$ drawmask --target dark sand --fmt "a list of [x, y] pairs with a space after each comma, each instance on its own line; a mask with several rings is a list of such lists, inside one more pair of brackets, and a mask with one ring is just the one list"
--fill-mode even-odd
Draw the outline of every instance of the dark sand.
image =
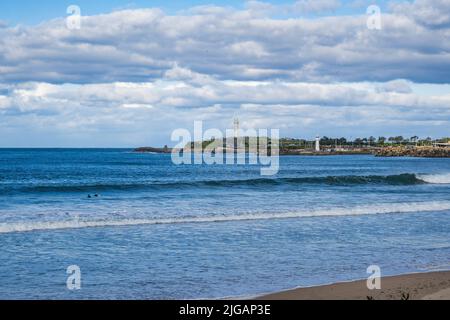
[[367, 290], [366, 280], [357, 281], [307, 288], [301, 288], [270, 294], [259, 297], [256, 299], [273, 300], [366, 300], [370, 298], [377, 300], [399, 300], [404, 299], [409, 296], [408, 300], [450, 300], [450, 271], [444, 271], [440, 272], [420, 273], [388, 277], [382, 277], [380, 290]]

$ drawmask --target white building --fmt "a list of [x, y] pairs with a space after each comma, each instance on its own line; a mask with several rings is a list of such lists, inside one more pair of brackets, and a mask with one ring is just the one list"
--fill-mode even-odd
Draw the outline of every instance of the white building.
[[320, 137], [318, 136], [316, 136], [315, 149], [316, 152], [320, 152]]
[[235, 118], [234, 121], [234, 138], [239, 138], [240, 123], [238, 118]]

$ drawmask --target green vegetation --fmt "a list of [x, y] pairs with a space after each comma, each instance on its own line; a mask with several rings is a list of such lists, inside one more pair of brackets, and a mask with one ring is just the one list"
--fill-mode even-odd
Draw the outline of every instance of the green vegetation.
[[[356, 138], [353, 140], [348, 140], [344, 137], [338, 138], [325, 137], [320, 138], [320, 143], [321, 147], [347, 147], [362, 148], [373, 147], [396, 146], [431, 146], [435, 143], [449, 143], [450, 138], [443, 138], [435, 140], [429, 137], [421, 140], [417, 135], [409, 138], [404, 138], [403, 136], [387, 137], [381, 136], [377, 138], [373, 136], [361, 138]], [[280, 146], [284, 149], [312, 149], [316, 141], [311, 140], [287, 138], [282, 138], [280, 141]]]
[[[389, 146], [397, 147], [402, 146], [431, 146], [437, 143], [450, 143], [450, 138], [443, 138], [435, 140], [429, 137], [424, 139], [414, 136], [407, 138], [400, 136], [385, 137], [381, 136], [377, 138], [373, 136], [361, 138], [359, 137], [352, 140], [349, 140], [343, 137], [335, 138], [325, 136], [320, 139], [320, 144], [321, 148], [329, 149], [332, 148], [342, 148], [346, 149], [359, 148], [384, 147]], [[311, 140], [292, 138], [281, 138], [278, 142], [281, 150], [289, 151], [298, 150], [307, 150], [314, 149], [315, 144], [315, 140]], [[259, 145], [266, 144], [270, 147], [275, 141], [273, 141], [269, 138], [264, 139], [259, 137], [243, 137], [239, 139], [239, 145], [243, 148], [248, 148], [251, 140], [256, 141]], [[199, 142], [191, 142], [191, 148], [198, 147], [205, 148], [213, 143], [216, 143], [216, 147], [222, 146], [225, 148], [233, 143], [232, 141], [227, 143], [226, 139], [223, 139], [222, 144], [214, 140], [210, 140]]]

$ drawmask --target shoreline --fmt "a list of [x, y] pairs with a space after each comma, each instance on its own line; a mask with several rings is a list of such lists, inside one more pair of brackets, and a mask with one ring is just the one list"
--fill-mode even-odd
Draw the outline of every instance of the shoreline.
[[[311, 156], [315, 157], [326, 156], [344, 156], [367, 155], [383, 158], [401, 157], [412, 158], [450, 158], [450, 148], [438, 148], [434, 147], [430, 148], [422, 147], [411, 148], [397, 147], [383, 147], [385, 148], [371, 149], [360, 149], [341, 151], [292, 151], [284, 149], [281, 149], [278, 154], [280, 156]], [[163, 148], [144, 147], [136, 148], [131, 152], [141, 154], [170, 154], [176, 149], [165, 147]], [[244, 150], [224, 150], [224, 154], [228, 153], [228, 152], [240, 154], [249, 154]], [[194, 149], [193, 153], [203, 153], [201, 152], [196, 152]]]
[[413, 273], [391, 276], [381, 276], [381, 290], [368, 290], [366, 284], [367, 279], [359, 280], [353, 280], [346, 282], [339, 282], [331, 284], [307, 287], [302, 287], [271, 293], [254, 296], [250, 299], [259, 300], [372, 300], [440, 300], [450, 300], [450, 271], [433, 271], [431, 272]]

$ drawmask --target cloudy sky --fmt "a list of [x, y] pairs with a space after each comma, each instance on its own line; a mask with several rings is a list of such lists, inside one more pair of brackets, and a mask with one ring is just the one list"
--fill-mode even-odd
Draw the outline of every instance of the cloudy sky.
[[[178, 128], [192, 129], [194, 120], [203, 120], [205, 127], [224, 129], [231, 127], [233, 118], [239, 117], [244, 128], [280, 128], [282, 136], [313, 138], [316, 134], [352, 138], [364, 136], [395, 135], [430, 137], [450, 136], [450, 0], [380, 1], [353, 0], [245, 1], [162, 1], [83, 0], [75, 1], [37, 1], [18, 0], [0, 2], [0, 147], [127, 147], [169, 144], [171, 132]], [[367, 7], [375, 2], [381, 9], [381, 30], [367, 27]], [[67, 6], [77, 4], [81, 10], [80, 29], [67, 26]]]

